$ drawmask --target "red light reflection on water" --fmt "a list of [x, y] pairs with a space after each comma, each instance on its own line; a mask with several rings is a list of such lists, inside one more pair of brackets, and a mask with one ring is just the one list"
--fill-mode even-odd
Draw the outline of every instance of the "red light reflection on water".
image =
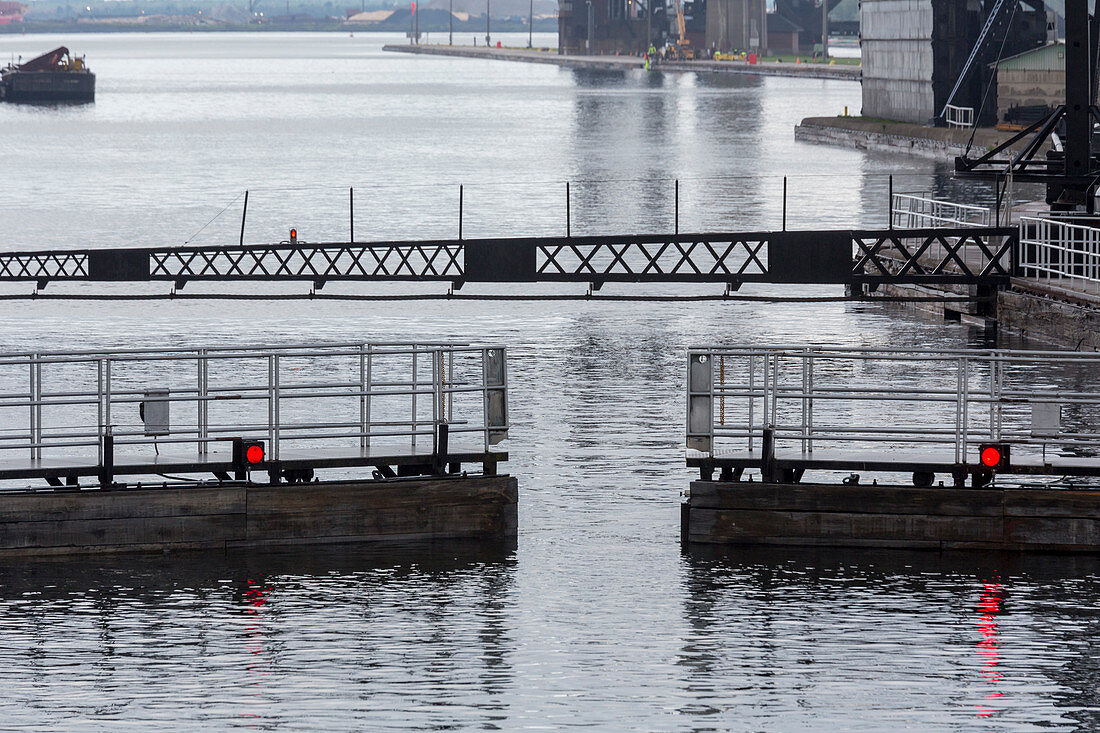
[[248, 589], [243, 595], [243, 599], [250, 622], [246, 627], [248, 638], [248, 650], [251, 655], [261, 657], [250, 662], [247, 667], [250, 675], [256, 675], [253, 684], [259, 684], [266, 676], [265, 670], [266, 660], [261, 658], [265, 653], [264, 644], [266, 633], [263, 627], [270, 588], [264, 585], [262, 581], [248, 580]]
[[[242, 596], [249, 622], [245, 627], [249, 657], [248, 662], [245, 666], [248, 680], [247, 684], [255, 689], [248, 694], [255, 704], [264, 704], [261, 690], [268, 677], [267, 667], [270, 661], [266, 658], [264, 643], [266, 632], [263, 627], [269, 602], [268, 598], [272, 587], [264, 585], [263, 581], [250, 578], [247, 581], [247, 589]], [[245, 710], [239, 713], [239, 717], [250, 721], [260, 719], [262, 715]]]
[[[977, 650], [984, 660], [981, 675], [984, 680], [994, 687], [1003, 678], [999, 665], [999, 635], [996, 624], [996, 616], [1002, 611], [1003, 595], [1003, 586], [998, 582], [985, 581], [983, 585], [983, 593], [977, 605], [979, 614], [978, 629], [982, 637], [977, 646]], [[1004, 694], [994, 689], [986, 695], [985, 703], [977, 703], [977, 716], [983, 718], [991, 717], [996, 710], [990, 705]]]

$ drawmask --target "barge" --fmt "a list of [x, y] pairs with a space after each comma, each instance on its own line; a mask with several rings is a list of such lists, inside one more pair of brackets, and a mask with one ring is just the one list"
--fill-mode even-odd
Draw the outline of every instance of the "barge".
[[12, 102], [61, 102], [84, 103], [95, 102], [95, 74], [89, 70], [83, 57], [74, 57], [67, 47], [62, 46], [27, 62], [9, 65], [0, 71], [0, 100]]

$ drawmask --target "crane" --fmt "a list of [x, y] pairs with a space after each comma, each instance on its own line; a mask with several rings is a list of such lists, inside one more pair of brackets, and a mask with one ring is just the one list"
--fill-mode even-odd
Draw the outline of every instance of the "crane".
[[679, 38], [675, 43], [669, 45], [669, 55], [672, 60], [694, 59], [694, 51], [691, 46], [686, 34], [686, 27], [683, 9], [680, 0], [675, 0], [676, 17], [678, 34]]

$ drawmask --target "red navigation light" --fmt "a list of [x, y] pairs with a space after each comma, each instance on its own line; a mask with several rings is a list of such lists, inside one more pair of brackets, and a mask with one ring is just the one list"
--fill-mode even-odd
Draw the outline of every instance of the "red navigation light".
[[259, 440], [247, 440], [240, 438], [233, 438], [232, 464], [238, 479], [246, 478], [247, 472], [258, 464], [263, 463], [266, 457], [265, 452], [264, 442]]
[[1004, 469], [1008, 468], [1009, 462], [1009, 446], [1004, 444], [982, 444], [979, 449], [979, 453], [980, 461], [983, 467], [991, 469]]
[[245, 457], [248, 464], [258, 464], [264, 460], [264, 449], [261, 443], [254, 443], [247, 446], [245, 452]]
[[291, 244], [297, 243], [297, 232], [296, 228], [291, 228], [290, 233], [289, 239]]

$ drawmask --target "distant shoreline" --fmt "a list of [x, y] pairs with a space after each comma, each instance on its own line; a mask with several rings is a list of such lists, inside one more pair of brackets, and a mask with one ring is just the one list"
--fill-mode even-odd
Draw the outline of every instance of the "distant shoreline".
[[[139, 33], [172, 32], [188, 33], [247, 32], [265, 33], [270, 32], [324, 32], [393, 34], [402, 33], [407, 29], [367, 27], [359, 27], [336, 20], [318, 19], [314, 22], [308, 21], [272, 22], [261, 24], [206, 23], [199, 25], [128, 23], [25, 22], [21, 24], [0, 25], [0, 35], [22, 35], [64, 33]], [[491, 19], [492, 33], [528, 33], [528, 26], [521, 21], [502, 19]], [[453, 32], [457, 34], [482, 36], [485, 31], [484, 16], [479, 21], [473, 20], [462, 24], [456, 23]], [[557, 20], [540, 22], [536, 20], [533, 30], [537, 33], [557, 33]], [[446, 25], [426, 26], [421, 22], [420, 35], [448, 33], [449, 29]]]

